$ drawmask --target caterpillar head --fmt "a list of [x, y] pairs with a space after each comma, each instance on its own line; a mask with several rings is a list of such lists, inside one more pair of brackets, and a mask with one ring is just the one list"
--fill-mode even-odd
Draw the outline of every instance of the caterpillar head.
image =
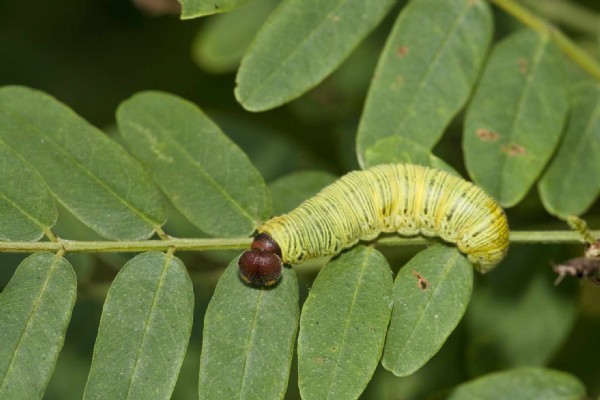
[[267, 234], [261, 233], [254, 238], [251, 246], [251, 250], [243, 253], [239, 259], [238, 264], [241, 276], [244, 281], [250, 284], [258, 286], [270, 286], [275, 284], [278, 280], [281, 274], [283, 265], [281, 258], [281, 250], [277, 243]]

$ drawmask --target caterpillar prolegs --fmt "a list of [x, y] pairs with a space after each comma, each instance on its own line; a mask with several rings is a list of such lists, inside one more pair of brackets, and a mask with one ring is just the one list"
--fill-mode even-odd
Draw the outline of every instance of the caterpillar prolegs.
[[263, 286], [275, 284], [279, 278], [283, 264], [297, 264], [316, 257], [335, 255], [362, 240], [372, 240], [383, 232], [395, 232], [407, 236], [422, 234], [426, 236], [438, 236], [448, 242], [454, 243], [482, 273], [488, 271], [501, 261], [507, 252], [509, 237], [508, 225], [503, 209], [479, 187], [447, 172], [411, 164], [389, 164], [347, 174], [287, 214], [274, 217], [260, 226], [249, 251], [244, 252], [239, 261], [240, 274], [247, 283]]

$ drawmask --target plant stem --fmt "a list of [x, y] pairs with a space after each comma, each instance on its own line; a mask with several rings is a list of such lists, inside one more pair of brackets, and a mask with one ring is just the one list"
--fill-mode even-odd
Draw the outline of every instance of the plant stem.
[[49, 229], [45, 229], [44, 232], [44, 233], [49, 240], [53, 242], [57, 242], [58, 240], [57, 236]]
[[523, 0], [521, 1], [534, 10], [546, 19], [565, 26], [571, 29], [583, 32], [595, 37], [599, 28], [598, 17], [594, 10], [589, 9], [572, 1], [564, 0]]
[[600, 81], [600, 66], [597, 61], [572, 41], [558, 29], [546, 21], [533, 14], [517, 3], [513, 0], [488, 0], [490, 1], [517, 19], [525, 25], [539, 32], [550, 36], [555, 43], [569, 58], [581, 68], [596, 79]]
[[586, 221], [576, 216], [570, 216], [566, 218], [566, 220], [570, 227], [581, 235], [588, 244], [592, 245], [596, 245], [596, 240], [592, 232], [589, 228]]
[[[586, 242], [579, 232], [573, 231], [514, 231], [510, 233], [510, 242], [513, 244], [554, 244], [558, 243], [567, 244], [582, 244]], [[429, 243], [430, 239], [418, 237], [414, 238], [390, 237], [386, 237], [377, 241], [377, 244], [387, 246], [410, 245], [421, 245]], [[600, 238], [600, 230], [590, 231], [595, 238]]]
[[252, 238], [239, 238], [223, 239], [219, 238], [199, 239], [171, 238], [166, 240], [122, 241], [75, 241], [60, 239], [56, 242], [0, 242], [0, 252], [23, 253], [28, 253], [42, 251], [56, 252], [61, 249], [68, 253], [94, 253], [105, 252], [109, 253], [130, 252], [161, 251], [166, 251], [170, 248], [179, 251], [197, 251], [218, 250], [241, 249], [248, 248], [251, 242]]
[[154, 227], [155, 231], [161, 240], [169, 240], [170, 238], [162, 229], [160, 226], [156, 226]]
[[[253, 238], [243, 238], [206, 238], [198, 239], [172, 238], [165, 240], [126, 241], [72, 241], [59, 238], [56, 242], [0, 242], [0, 252], [11, 253], [29, 253], [41, 251], [56, 252], [60, 250], [68, 253], [129, 252], [166, 251], [172, 248], [178, 251], [236, 250], [247, 249]], [[557, 243], [572, 244], [585, 243], [584, 239], [579, 232], [571, 231], [515, 231], [510, 234], [510, 243], [539, 243], [550, 244]], [[405, 238], [399, 237], [387, 237], [379, 239], [375, 243], [382, 246], [425, 245], [432, 241], [424, 237]], [[600, 239], [600, 230], [590, 232], [595, 237]]]

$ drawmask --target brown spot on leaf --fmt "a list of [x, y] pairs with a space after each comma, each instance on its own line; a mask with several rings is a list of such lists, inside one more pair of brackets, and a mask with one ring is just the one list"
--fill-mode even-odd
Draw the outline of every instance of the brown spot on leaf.
[[338, 15], [333, 15], [332, 17], [331, 15], [331, 20], [334, 22], [339, 22], [339, 21], [341, 17]]
[[408, 51], [408, 47], [404, 46], [399, 46], [396, 50], [396, 54], [401, 58], [407, 55], [409, 50]]
[[494, 142], [498, 140], [499, 136], [497, 132], [483, 128], [480, 128], [476, 130], [476, 135], [483, 141], [490, 142]]
[[521, 58], [517, 60], [517, 62], [519, 70], [522, 74], [526, 74], [528, 73], [529, 65], [528, 60], [523, 58]]
[[520, 155], [524, 155], [526, 152], [525, 148], [515, 143], [510, 143], [512, 144], [505, 145], [501, 147], [501, 151], [508, 155], [512, 157]]
[[421, 275], [417, 272], [413, 270], [413, 271], [410, 272], [417, 278], [417, 286], [422, 290], [427, 290], [429, 286], [429, 282]]

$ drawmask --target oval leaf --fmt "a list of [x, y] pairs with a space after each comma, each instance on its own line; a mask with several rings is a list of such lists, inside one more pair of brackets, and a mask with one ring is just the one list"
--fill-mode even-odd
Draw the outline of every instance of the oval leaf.
[[182, 8], [181, 17], [183, 19], [190, 19], [213, 14], [227, 12], [241, 6], [249, 0], [178, 0], [181, 4]]
[[452, 391], [446, 400], [503, 400], [507, 399], [516, 400], [580, 400], [585, 398], [586, 390], [582, 383], [574, 376], [561, 372], [548, 369], [536, 368], [522, 368], [490, 374], [462, 385]]
[[200, 229], [214, 236], [234, 236], [249, 235], [270, 213], [270, 202], [268, 190], [260, 175], [243, 152], [199, 109], [193, 104], [173, 95], [156, 92], [143, 92], [122, 103], [117, 112], [117, 120], [120, 132], [134, 155], [144, 164], [154, 179], [180, 212]]
[[276, 0], [254, 0], [240, 9], [230, 13], [213, 17], [205, 21], [197, 35], [192, 46], [192, 55], [196, 63], [207, 71], [215, 73], [228, 73], [237, 69], [243, 55], [250, 44], [252, 39], [262, 24], [278, 3]]
[[83, 399], [170, 399], [185, 353], [191, 331], [194, 301], [192, 283], [182, 262], [172, 255], [159, 252], [149, 252], [134, 257], [121, 270], [110, 287], [103, 309], [90, 372]]
[[340, 65], [343, 61], [368, 33], [376, 27], [395, 1], [391, 0], [339, 0], [321, 1], [289, 0], [282, 3], [269, 18], [260, 30], [242, 61], [237, 77], [236, 98], [249, 111], [264, 111], [281, 105], [299, 96], [315, 86]]
[[159, 193], [139, 164], [128, 155], [122, 148], [100, 131], [92, 126], [63, 104], [46, 94], [29, 88], [9, 86], [0, 89], [0, 139], [39, 173], [45, 180], [51, 193], [79, 219], [105, 238], [117, 240], [133, 240], [149, 238], [165, 219], [165, 208]]
[[419, 0], [408, 3], [398, 18], [380, 57], [368, 95], [358, 131], [357, 142], [357, 153], [359, 162], [363, 168], [371, 166], [365, 158], [366, 151], [384, 137], [401, 136], [430, 149], [438, 141], [447, 125], [465, 103], [482, 65], [492, 34], [492, 16], [488, 3], [482, 0]]
[[470, 176], [505, 207], [513, 206], [523, 198], [539, 176], [558, 143], [567, 111], [566, 88], [561, 55], [548, 37], [529, 30], [523, 30], [505, 39], [495, 46], [467, 112], [463, 140], [466, 166]]
[[333, 175], [329, 173], [321, 171], [302, 171], [284, 176], [269, 184], [274, 206], [274, 215], [286, 213], [297, 207], [305, 200], [315, 195], [326, 186], [334, 182], [337, 178]]
[[538, 187], [542, 201], [546, 209], [551, 213], [565, 218], [569, 215], [581, 215], [593, 204], [600, 192], [600, 181], [597, 174], [600, 169], [600, 85], [591, 83], [578, 87], [575, 93], [565, 134], [557, 154], [544, 175]]
[[368, 149], [365, 154], [365, 164], [371, 166], [390, 163], [411, 163], [430, 167], [447, 171], [457, 176], [461, 176], [458, 172], [443, 160], [436, 156], [427, 148], [411, 140], [401, 136], [391, 136], [380, 140]]
[[255, 288], [244, 284], [238, 274], [237, 257], [229, 265], [220, 279], [208, 307], [204, 322], [203, 342], [200, 366], [199, 399], [280, 399], [284, 396], [288, 380], [298, 320], [298, 290], [296, 276], [292, 269], [284, 268], [281, 280], [275, 287], [265, 288]]
[[508, 255], [501, 268], [492, 271], [489, 278], [477, 285], [472, 297], [472, 301], [466, 316], [468, 339], [466, 346], [466, 370], [473, 376], [497, 370], [521, 366], [544, 365], [556, 354], [572, 331], [577, 314], [577, 296], [575, 282], [563, 282], [558, 288], [551, 284], [556, 277], [547, 261], [564, 259], [565, 255], [552, 250], [550, 246], [515, 246]]
[[299, 373], [299, 387], [303, 399], [356, 399], [366, 387], [380, 359], [391, 311], [392, 289], [392, 276], [387, 260], [375, 249], [358, 246], [327, 264], [320, 272], [303, 307], [298, 343]]
[[13, 277], [0, 296], [0, 399], [41, 399], [54, 368], [59, 352], [62, 347], [76, 297], [76, 278], [70, 263], [63, 258], [49, 253], [37, 253], [28, 257], [20, 264]]
[[0, 140], [0, 193], [0, 241], [34, 241], [40, 239], [45, 231], [49, 230], [55, 223], [57, 218], [57, 210], [53, 200], [45, 185], [43, 179], [26, 163], [17, 156]]
[[398, 376], [407, 376], [419, 369], [438, 351], [461, 319], [467, 307], [472, 290], [473, 268], [467, 260], [456, 248], [442, 245], [434, 245], [416, 255], [399, 271], [394, 284], [394, 305], [385, 345], [382, 363], [384, 367]]

